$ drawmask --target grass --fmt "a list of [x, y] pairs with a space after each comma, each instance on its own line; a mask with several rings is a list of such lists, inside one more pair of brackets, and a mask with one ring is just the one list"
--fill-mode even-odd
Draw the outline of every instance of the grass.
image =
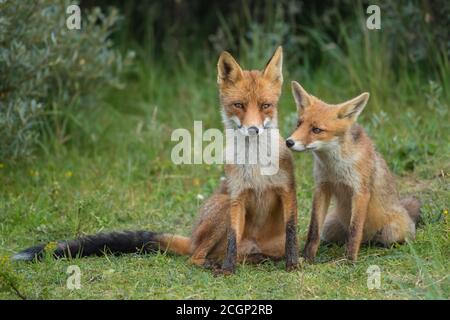
[[[280, 104], [280, 127], [285, 136], [293, 127], [295, 106], [290, 93], [289, 80], [299, 80], [307, 90], [329, 102], [339, 102], [357, 95], [363, 90], [371, 91], [372, 97], [360, 121], [373, 138], [379, 150], [397, 175], [401, 193], [418, 195], [423, 203], [422, 219], [414, 243], [388, 248], [366, 246], [361, 249], [358, 262], [353, 265], [343, 262], [343, 248], [335, 245], [320, 248], [316, 265], [303, 264], [298, 271], [286, 273], [283, 263], [267, 263], [259, 266], [243, 265], [238, 267], [236, 276], [215, 278], [209, 271], [189, 265], [186, 258], [165, 254], [92, 257], [75, 260], [46, 260], [37, 264], [11, 263], [4, 257], [0, 264], [0, 299], [15, 299], [21, 296], [30, 299], [354, 299], [449, 299], [450, 218], [448, 214], [450, 198], [450, 169], [448, 61], [443, 61], [441, 77], [410, 70], [394, 74], [386, 71], [389, 62], [382, 59], [383, 43], [365, 39], [359, 42], [347, 42], [347, 51], [336, 48], [327, 53], [322, 67], [311, 70], [310, 65], [298, 66], [286, 63], [284, 92]], [[85, 137], [63, 146], [56, 143], [31, 161], [1, 164], [0, 173], [0, 255], [5, 257], [37, 242], [65, 239], [106, 230], [144, 229], [188, 235], [200, 205], [197, 195], [209, 196], [218, 184], [223, 168], [218, 165], [174, 165], [170, 159], [170, 152], [175, 143], [170, 141], [171, 131], [181, 127], [193, 130], [193, 120], [203, 120], [203, 128], [221, 127], [215, 76], [215, 55], [194, 63], [181, 54], [173, 64], [139, 60], [128, 77], [126, 90], [108, 92], [103, 104], [96, 112], [74, 114]], [[299, 239], [303, 247], [309, 220], [313, 184], [311, 154], [295, 154], [299, 213]], [[67, 267], [75, 264], [81, 268], [81, 290], [70, 290], [66, 288]], [[367, 268], [375, 264], [381, 268], [381, 288], [369, 290], [367, 286]], [[367, 59], [367, 41], [375, 45]], [[270, 52], [255, 54], [266, 60]], [[252, 62], [251, 67], [261, 67], [263, 62]]]
[[[448, 262], [450, 249], [448, 217], [441, 219], [436, 218], [448, 203], [448, 185], [442, 177], [425, 180], [419, 188], [409, 175], [401, 180], [402, 191], [419, 194], [424, 202], [425, 223], [420, 226], [415, 244], [386, 249], [375, 247], [364, 247], [360, 254], [360, 260], [355, 266], [342, 262], [343, 248], [338, 246], [322, 247], [319, 252], [317, 265], [305, 265], [297, 272], [285, 273], [283, 263], [270, 263], [259, 266], [240, 266], [236, 277], [216, 278], [209, 272], [187, 264], [187, 259], [166, 254], [113, 256], [86, 258], [72, 261], [47, 259], [41, 264], [14, 264], [13, 269], [19, 276], [17, 283], [21, 293], [29, 298], [50, 299], [68, 298], [85, 299], [101, 298], [148, 299], [158, 298], [225, 299], [242, 298], [249, 299], [360, 298], [449, 298]], [[133, 154], [117, 153], [113, 162], [108, 154], [87, 157], [74, 150], [63, 156], [35, 163], [29, 168], [3, 168], [2, 177], [7, 189], [2, 193], [1, 254], [8, 255], [37, 241], [49, 241], [104, 230], [129, 228], [134, 229], [166, 230], [187, 235], [198, 208], [197, 194], [210, 194], [221, 173], [218, 168], [198, 168], [194, 170], [172, 167], [169, 163], [164, 171], [156, 175], [149, 173], [153, 168], [144, 162], [133, 161]], [[299, 183], [300, 225], [299, 235], [303, 244], [307, 226], [311, 192], [310, 162], [299, 158], [297, 171]], [[82, 270], [81, 290], [66, 289], [67, 267], [74, 264]], [[381, 290], [368, 290], [366, 269], [371, 265], [378, 265], [382, 271]], [[10, 292], [2, 292], [0, 298], [17, 298]]]

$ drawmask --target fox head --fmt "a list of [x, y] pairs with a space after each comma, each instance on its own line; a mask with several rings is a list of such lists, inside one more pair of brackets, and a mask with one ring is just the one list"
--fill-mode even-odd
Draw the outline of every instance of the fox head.
[[227, 129], [238, 129], [240, 133], [247, 136], [258, 135], [268, 128], [277, 128], [277, 106], [281, 91], [283, 79], [282, 74], [282, 48], [278, 47], [274, 54], [267, 64], [263, 71], [251, 70], [252, 71], [243, 70], [233, 57], [227, 52], [223, 52], [220, 56], [218, 63], [218, 76], [217, 80], [219, 88], [220, 100], [224, 122]]
[[326, 103], [307, 93], [299, 83], [292, 81], [292, 92], [296, 103], [298, 116], [297, 127], [290, 137], [286, 141], [286, 145], [294, 151], [317, 150], [328, 150], [338, 145], [340, 139], [352, 126], [356, 122], [357, 118], [364, 108], [369, 98], [369, 93], [365, 92], [355, 98], [340, 104], [332, 105]]

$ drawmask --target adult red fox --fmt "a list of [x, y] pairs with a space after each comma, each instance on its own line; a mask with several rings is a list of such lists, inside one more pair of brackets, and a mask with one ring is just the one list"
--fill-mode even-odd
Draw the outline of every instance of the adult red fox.
[[[297, 206], [292, 155], [277, 131], [277, 104], [280, 96], [283, 79], [282, 74], [282, 48], [279, 47], [263, 71], [244, 71], [229, 53], [223, 51], [218, 62], [218, 82], [222, 115], [226, 129], [237, 130], [239, 134], [246, 136], [256, 136], [267, 130], [272, 130], [279, 142], [279, 171], [272, 175], [262, 175], [259, 164], [226, 164], [225, 169], [226, 179], [211, 197], [207, 199], [200, 210], [200, 217], [194, 227], [191, 237], [145, 231], [133, 231], [104, 233], [83, 237], [73, 240], [59, 242], [53, 252], [54, 257], [100, 255], [105, 251], [115, 253], [162, 250], [190, 256], [190, 262], [196, 265], [208, 266], [223, 262], [218, 270], [224, 273], [234, 273], [236, 261], [258, 262], [264, 259], [286, 259], [286, 268], [291, 269], [297, 265]], [[33, 260], [42, 256], [45, 244], [26, 249], [12, 257], [17, 260]], [[246, 152], [237, 148], [236, 153]]]
[[[414, 198], [400, 199], [394, 180], [383, 158], [375, 149], [373, 143], [361, 126], [355, 122], [369, 100], [369, 93], [364, 93], [353, 99], [337, 105], [330, 105], [307, 93], [295, 80], [291, 86], [298, 113], [297, 128], [286, 141], [287, 146], [294, 151], [312, 151], [314, 158], [314, 169], [315, 187], [310, 224], [306, 244], [302, 255], [308, 260], [313, 261], [319, 245], [320, 237], [327, 242], [346, 242], [346, 255], [349, 260], [356, 260], [361, 242], [373, 241], [387, 245], [415, 238], [415, 224], [419, 216], [420, 202]], [[331, 212], [327, 212], [332, 196], [336, 201], [336, 207]]]

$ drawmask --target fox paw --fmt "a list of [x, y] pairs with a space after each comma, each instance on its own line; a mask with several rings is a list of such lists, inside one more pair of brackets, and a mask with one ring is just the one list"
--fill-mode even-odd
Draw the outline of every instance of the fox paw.
[[192, 256], [189, 260], [189, 263], [193, 265], [200, 266], [202, 266], [206, 263], [206, 259], [202, 258], [192, 258]]
[[297, 270], [299, 268], [299, 264], [297, 263], [289, 263], [287, 264], [286, 265], [286, 270], [287, 272], [291, 272]]
[[213, 273], [215, 277], [224, 276], [229, 276], [235, 273], [235, 269], [228, 269], [230, 268], [225, 269], [220, 267], [219, 268], [215, 268], [213, 271]]
[[220, 269], [221, 267], [220, 263], [219, 263], [213, 260], [207, 259], [206, 259], [202, 266], [203, 268], [212, 270], [214, 271]]
[[355, 265], [357, 261], [357, 257], [347, 256], [345, 256], [344, 261], [346, 264], [351, 265]]
[[350, 263], [356, 263], [358, 258], [358, 257], [357, 253], [347, 251], [345, 254], [345, 259]]
[[303, 258], [305, 262], [312, 264], [315, 262], [315, 256], [305, 253], [302, 255], [302, 259]]

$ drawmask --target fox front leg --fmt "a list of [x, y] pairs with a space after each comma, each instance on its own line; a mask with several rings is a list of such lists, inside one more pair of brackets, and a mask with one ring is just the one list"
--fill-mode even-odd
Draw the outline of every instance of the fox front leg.
[[331, 195], [328, 189], [325, 185], [322, 185], [317, 187], [314, 193], [311, 216], [307, 238], [307, 239], [303, 253], [303, 257], [309, 262], [313, 262], [315, 258], [320, 242], [320, 235], [325, 217], [330, 203], [330, 199]]
[[366, 219], [370, 194], [368, 193], [361, 193], [353, 195], [352, 200], [352, 209], [351, 218], [346, 246], [346, 258], [351, 261], [356, 261], [358, 254], [361, 242], [363, 235], [364, 224]]
[[286, 236], [285, 243], [285, 248], [286, 270], [289, 271], [293, 270], [297, 267], [298, 263], [298, 252], [297, 229], [297, 206], [295, 188], [291, 188], [290, 190], [283, 190], [281, 194], [282, 203], [283, 207], [283, 212], [285, 227]]
[[245, 195], [243, 194], [236, 199], [232, 200], [230, 211], [230, 225], [227, 236], [227, 249], [225, 257], [222, 266], [222, 273], [226, 275], [234, 273], [236, 264], [238, 247], [240, 243], [244, 231], [245, 221]]

